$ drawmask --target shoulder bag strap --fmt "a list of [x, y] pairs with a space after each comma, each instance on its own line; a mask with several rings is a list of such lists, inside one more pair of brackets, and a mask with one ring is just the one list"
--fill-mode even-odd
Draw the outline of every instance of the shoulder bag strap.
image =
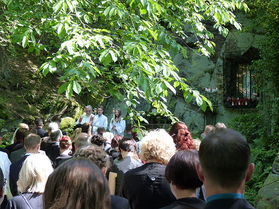
[[28, 200], [27, 201], [26, 197], [21, 194], [20, 195], [24, 200], [30, 209], [34, 209], [33, 208], [30, 204]]

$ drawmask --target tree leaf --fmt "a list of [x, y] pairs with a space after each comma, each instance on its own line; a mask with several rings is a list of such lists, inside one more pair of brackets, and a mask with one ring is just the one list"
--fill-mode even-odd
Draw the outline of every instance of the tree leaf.
[[113, 61], [116, 62], [117, 61], [117, 57], [114, 51], [110, 50], [109, 51], [109, 52]]
[[28, 44], [29, 39], [30, 35], [31, 34], [27, 33], [23, 36], [22, 43], [22, 47], [25, 48]]
[[67, 81], [66, 83], [64, 83], [60, 86], [58, 90], [58, 94], [61, 94], [66, 91], [69, 84]]
[[73, 82], [73, 91], [78, 94], [81, 92], [81, 87], [79, 83], [75, 80]]

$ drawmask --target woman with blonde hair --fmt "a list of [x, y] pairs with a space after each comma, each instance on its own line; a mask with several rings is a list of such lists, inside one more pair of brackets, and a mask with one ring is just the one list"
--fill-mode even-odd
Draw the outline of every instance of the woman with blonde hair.
[[163, 207], [169, 204], [175, 200], [175, 198], [172, 193], [168, 182], [165, 177], [165, 171], [166, 165], [170, 159], [174, 154], [176, 150], [175, 145], [171, 136], [164, 130], [160, 129], [155, 131], [150, 132], [141, 140], [140, 153], [140, 158], [147, 163], [139, 167], [126, 172], [124, 175], [123, 186], [122, 192], [123, 196], [129, 200], [132, 209], [155, 209]]
[[48, 177], [53, 171], [52, 167], [51, 162], [47, 156], [42, 154], [33, 154], [28, 156], [24, 162], [19, 174], [19, 179], [17, 183], [18, 187], [18, 190], [20, 194], [12, 198], [8, 203], [5, 209], [43, 209], [43, 203], [42, 194], [44, 191], [45, 187]]

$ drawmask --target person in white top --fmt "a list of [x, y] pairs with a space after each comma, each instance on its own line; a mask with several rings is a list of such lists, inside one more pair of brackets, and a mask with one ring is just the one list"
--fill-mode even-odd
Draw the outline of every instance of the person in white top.
[[121, 111], [118, 109], [117, 108], [114, 112], [114, 116], [111, 120], [110, 122], [109, 131], [113, 133], [115, 135], [120, 135], [124, 136], [124, 132], [126, 127], [126, 122], [121, 116]]
[[87, 123], [91, 125], [93, 121], [94, 117], [94, 115], [92, 113], [92, 107], [91, 105], [87, 105], [85, 108], [85, 112], [86, 114], [79, 117], [80, 118], [76, 121], [76, 125], [81, 124], [81, 125], [85, 123]]
[[96, 117], [94, 117], [92, 125], [93, 129], [93, 134], [96, 134], [97, 133], [97, 129], [100, 127], [104, 127], [105, 130], [107, 130], [108, 123], [107, 121], [107, 117], [103, 115], [103, 109], [102, 107], [98, 107], [97, 110], [97, 115], [94, 116]]

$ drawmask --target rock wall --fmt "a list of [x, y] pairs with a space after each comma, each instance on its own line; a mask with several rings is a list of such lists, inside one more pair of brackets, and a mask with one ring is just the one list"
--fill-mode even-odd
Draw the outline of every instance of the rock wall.
[[[171, 95], [169, 99], [169, 107], [176, 117], [185, 122], [196, 137], [200, 137], [200, 135], [203, 131], [205, 125], [210, 124], [214, 125], [218, 122], [222, 122], [228, 124], [231, 119], [240, 114], [247, 111], [251, 111], [251, 109], [238, 109], [226, 108], [224, 105], [224, 76], [225, 60], [228, 58], [232, 58], [236, 60], [241, 59], [245, 56], [247, 51], [253, 48], [259, 48], [263, 36], [254, 33], [235, 30], [231, 30], [226, 38], [224, 38], [217, 34], [215, 34], [216, 54], [210, 58], [200, 55], [189, 50], [187, 59], [184, 58], [182, 54], [176, 55], [173, 59], [179, 70], [180, 76], [185, 77], [193, 88], [198, 89], [199, 91], [213, 102], [214, 113], [209, 110], [205, 112], [201, 111], [194, 103], [187, 104], [181, 95]], [[109, 113], [112, 115], [109, 110], [116, 106], [120, 107], [125, 116], [125, 104], [117, 103], [114, 101], [109, 101], [105, 106]], [[148, 112], [152, 110], [149, 104], [144, 103], [137, 109]]]
[[272, 168], [272, 172], [269, 175], [265, 181], [263, 186], [259, 191], [256, 201], [256, 209], [278, 209], [279, 203], [279, 156], [277, 156], [274, 161]]

